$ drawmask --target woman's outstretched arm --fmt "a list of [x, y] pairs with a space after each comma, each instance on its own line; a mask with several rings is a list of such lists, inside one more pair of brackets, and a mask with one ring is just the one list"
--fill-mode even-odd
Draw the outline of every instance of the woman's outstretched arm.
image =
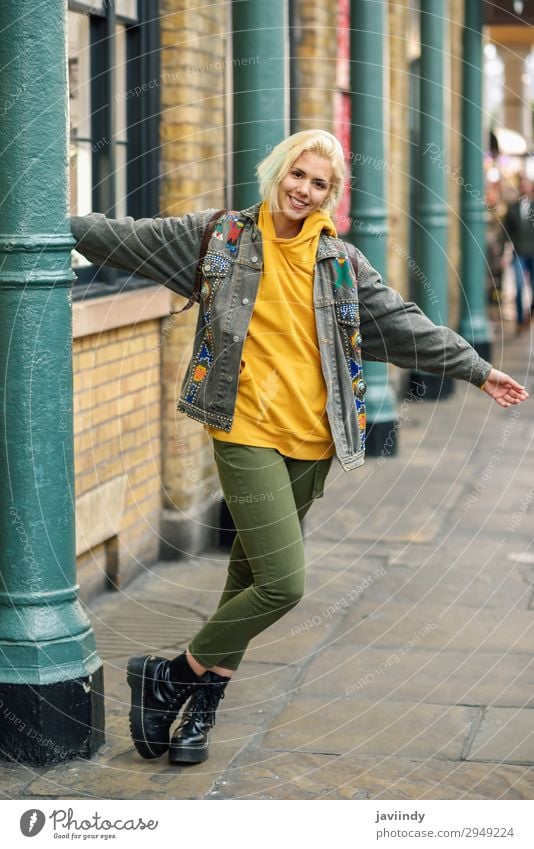
[[448, 327], [434, 324], [415, 303], [404, 301], [399, 293], [382, 283], [380, 276], [361, 252], [357, 252], [362, 344], [362, 357], [366, 359], [392, 363], [396, 365], [465, 380], [481, 388], [501, 406], [506, 407], [520, 403], [529, 397], [525, 387], [506, 374], [497, 370], [479, 355], [465, 339]]
[[207, 222], [215, 210], [209, 209], [196, 213], [189, 213], [180, 217], [134, 219], [130, 217], [111, 219], [100, 213], [70, 217], [71, 231], [76, 241], [76, 249], [92, 262], [99, 265], [108, 265], [130, 273], [146, 277], [166, 286], [184, 297], [189, 297], [192, 293], [202, 238]]

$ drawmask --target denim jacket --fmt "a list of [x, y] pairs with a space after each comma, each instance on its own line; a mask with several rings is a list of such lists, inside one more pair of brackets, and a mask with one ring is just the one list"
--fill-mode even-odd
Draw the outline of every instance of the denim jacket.
[[[392, 363], [398, 366], [466, 380], [480, 387], [492, 368], [463, 338], [447, 327], [435, 325], [414, 303], [404, 301], [398, 292], [384, 284], [361, 252], [356, 250], [358, 275], [356, 279], [346, 243], [323, 232], [319, 239], [313, 281], [313, 291], [317, 333], [322, 368], [327, 390], [327, 414], [338, 460], [346, 472], [361, 465], [364, 461], [366, 384], [363, 378], [362, 359]], [[215, 226], [202, 267], [202, 281], [193, 352], [181, 389], [177, 409], [198, 421], [226, 431], [231, 430], [238, 387], [242, 351], [254, 307], [262, 270], [262, 235], [257, 225], [260, 203], [249, 208], [224, 214]], [[115, 220], [98, 213], [70, 219], [77, 250], [94, 263], [105, 264], [150, 278], [187, 298], [192, 294], [204, 227], [215, 210], [211, 209], [178, 217]]]

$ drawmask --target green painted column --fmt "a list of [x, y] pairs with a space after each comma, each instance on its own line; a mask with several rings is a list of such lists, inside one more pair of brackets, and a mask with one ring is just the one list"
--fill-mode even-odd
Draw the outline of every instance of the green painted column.
[[463, 36], [462, 93], [462, 150], [461, 217], [461, 314], [459, 332], [478, 352], [485, 359], [491, 362], [491, 349], [486, 307], [486, 243], [485, 220], [483, 164], [483, 59], [482, 34], [483, 10], [481, 0], [471, 0], [465, 4]]
[[70, 251], [73, 243], [68, 222], [68, 107], [66, 41], [66, 0], [49, 0], [45, 11], [32, 0], [2, 0], [0, 7], [0, 64], [3, 82], [0, 109], [0, 393], [3, 428], [0, 452], [0, 676], [2, 708], [0, 712], [0, 757], [35, 764], [50, 764], [73, 757], [87, 757], [102, 744], [104, 730], [102, 664], [97, 654], [91, 629], [78, 598], [75, 570], [72, 376], [71, 286]]
[[[387, 262], [387, 212], [385, 194], [384, 165], [385, 160], [384, 143], [384, 52], [387, 48], [387, 34], [385, 24], [385, 0], [352, 0], [350, 46], [351, 66], [351, 146], [353, 157], [351, 204], [352, 227], [348, 237], [363, 253], [384, 279]], [[371, 456], [397, 453], [395, 396], [388, 381], [388, 364], [364, 362], [364, 372], [367, 389], [365, 395], [367, 418], [366, 451]]]
[[[443, 44], [447, 26], [446, 3], [442, 0], [421, 0], [420, 9], [421, 43], [420, 76], [420, 133], [417, 175], [417, 190], [415, 232], [417, 283], [417, 303], [435, 324], [448, 325], [448, 271], [447, 250], [448, 220], [446, 200], [446, 161], [444, 109], [444, 69]], [[426, 390], [419, 395], [426, 400], [449, 396], [453, 390], [453, 379], [418, 371], [411, 374], [413, 381], [420, 387], [423, 383]]]
[[288, 38], [287, 0], [246, 0], [233, 0], [233, 81], [234, 85], [233, 118], [234, 207], [239, 209], [251, 205], [259, 200], [255, 167], [289, 132], [287, 43]]

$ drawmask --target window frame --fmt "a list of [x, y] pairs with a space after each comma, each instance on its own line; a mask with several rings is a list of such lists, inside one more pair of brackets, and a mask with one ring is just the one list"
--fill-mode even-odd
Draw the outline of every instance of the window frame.
[[[95, 9], [95, 1], [69, 0], [68, 11], [89, 15], [90, 21], [90, 80], [91, 136], [93, 140], [113, 139], [117, 117], [114, 80], [116, 49], [116, 25], [126, 25], [126, 94], [133, 92], [147, 80], [161, 80], [159, 0], [137, 0], [137, 19], [116, 13], [116, 0], [102, 0], [102, 9]], [[157, 216], [159, 211], [160, 177], [160, 96], [159, 82], [139, 95], [126, 96], [126, 214], [135, 218]], [[110, 217], [116, 217], [116, 145], [123, 142], [101, 143], [92, 144], [92, 184], [93, 210], [104, 213]], [[114, 293], [126, 289], [133, 289], [156, 284], [143, 278], [131, 276], [119, 270], [93, 264], [74, 269], [78, 278], [73, 287], [73, 297], [77, 299]], [[103, 68], [96, 76], [92, 68]]]

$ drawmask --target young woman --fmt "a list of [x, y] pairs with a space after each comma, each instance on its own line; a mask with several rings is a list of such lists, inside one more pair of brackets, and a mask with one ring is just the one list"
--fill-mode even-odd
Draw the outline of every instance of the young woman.
[[[131, 694], [130, 728], [136, 749], [143, 758], [156, 758], [168, 750], [171, 763], [200, 762], [208, 757], [208, 733], [224, 690], [240, 663], [250, 640], [294, 607], [303, 595], [305, 570], [301, 522], [315, 499], [322, 497], [325, 480], [335, 455], [345, 472], [360, 466], [364, 459], [365, 409], [362, 357], [466, 380], [481, 388], [504, 408], [528, 398], [524, 387], [480, 358], [470, 345], [450, 329], [434, 325], [416, 306], [385, 285], [363, 255], [338, 239], [331, 215], [341, 196], [346, 177], [343, 151], [334, 136], [321, 130], [296, 133], [282, 142], [257, 166], [261, 202], [245, 210], [222, 214], [216, 221], [202, 266], [202, 284], [193, 353], [181, 390], [178, 409], [202, 423], [210, 434], [223, 492], [237, 530], [231, 553], [227, 580], [217, 610], [190, 642], [187, 651], [172, 660], [150, 656], [132, 658], [127, 667]], [[147, 276], [191, 299], [202, 240], [214, 209], [175, 218], [111, 220], [100, 214], [71, 218], [77, 249], [90, 260]], [[169, 741], [171, 727], [185, 701], [190, 700], [179, 728]]]

